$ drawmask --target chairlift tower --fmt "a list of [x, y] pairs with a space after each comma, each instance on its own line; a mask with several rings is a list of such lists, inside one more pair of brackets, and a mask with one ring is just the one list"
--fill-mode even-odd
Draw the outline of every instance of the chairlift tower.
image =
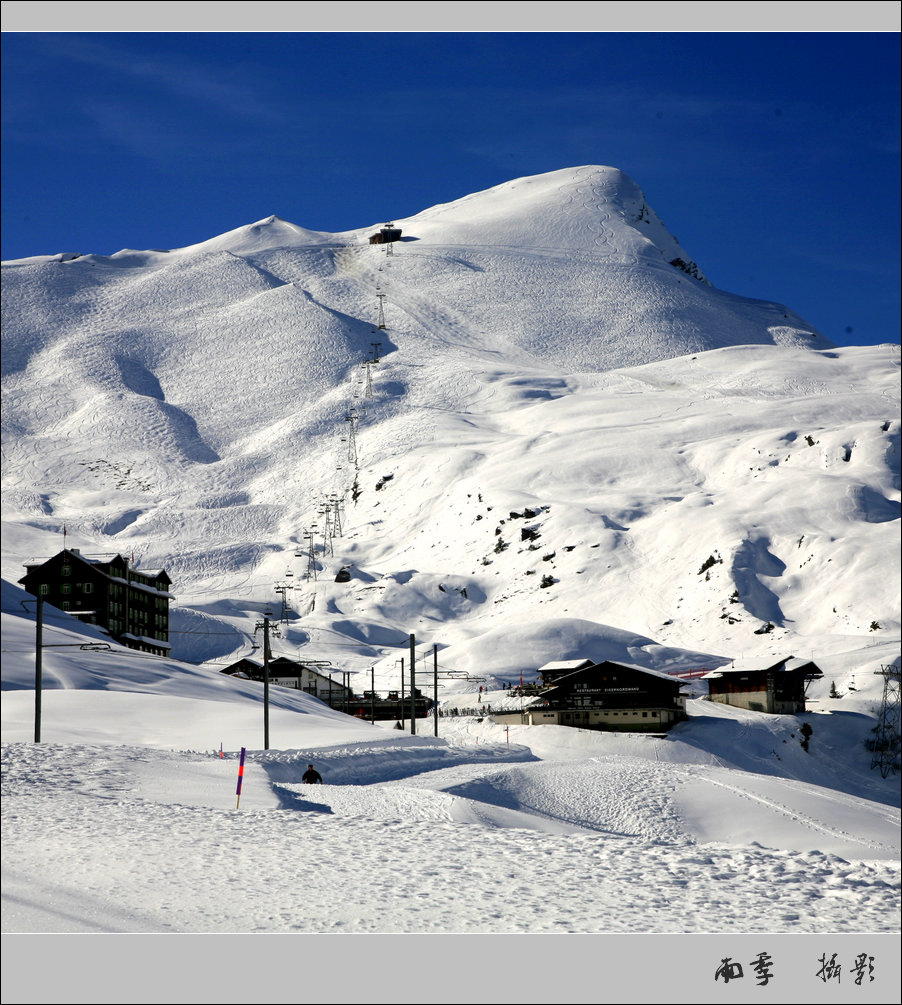
[[341, 510], [342, 500], [337, 496], [332, 496], [331, 499], [333, 506], [333, 517], [332, 522], [334, 535], [339, 537], [343, 536], [341, 520]]
[[386, 328], [384, 313], [384, 301], [386, 294], [380, 292], [376, 294], [379, 302], [378, 307], [378, 313], [377, 328], [384, 331]]
[[890, 774], [899, 770], [900, 741], [900, 668], [898, 664], [880, 666], [880, 670], [874, 673], [884, 677], [883, 699], [877, 724], [874, 730], [873, 753], [871, 768], [879, 767], [882, 777], [886, 778]]
[[279, 622], [287, 625], [288, 621], [288, 613], [290, 609], [287, 599], [288, 591], [292, 589], [291, 585], [284, 581], [276, 584], [275, 588], [275, 592], [280, 595], [281, 605], [281, 609]]
[[356, 442], [356, 425], [360, 419], [353, 406], [344, 417], [345, 421], [349, 423], [349, 431], [347, 439], [348, 443], [348, 459], [356, 468], [358, 461]]
[[305, 531], [304, 536], [308, 543], [308, 559], [305, 577], [308, 580], [317, 581], [316, 569], [314, 537], [314, 532], [312, 531]]
[[371, 368], [374, 362], [366, 359], [362, 365], [365, 370], [364, 393], [364, 399], [370, 399], [373, 394], [373, 388]]
[[330, 505], [327, 501], [323, 501], [320, 506], [318, 512], [324, 521], [323, 540], [323, 554], [335, 555], [332, 543], [332, 532], [331, 509]]

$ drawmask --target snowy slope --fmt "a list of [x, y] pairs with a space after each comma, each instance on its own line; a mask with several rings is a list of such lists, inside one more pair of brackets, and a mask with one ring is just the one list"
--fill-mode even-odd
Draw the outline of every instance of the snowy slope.
[[[583, 167], [517, 180], [395, 222], [404, 232], [392, 255], [366, 241], [379, 224], [342, 234], [316, 233], [272, 217], [182, 250], [34, 258], [4, 265], [4, 577], [15, 582], [25, 561], [58, 551], [64, 524], [70, 545], [91, 552], [119, 551], [169, 571], [181, 606], [174, 610], [174, 655], [198, 662], [244, 655], [255, 620], [285, 581], [293, 613], [281, 646], [356, 671], [380, 663], [380, 686], [397, 683], [396, 650], [410, 632], [442, 647], [444, 665], [501, 680], [532, 674], [547, 659], [602, 655], [671, 668], [716, 664], [741, 655], [861, 653], [858, 667], [874, 669], [873, 644], [898, 644], [899, 421], [897, 348], [837, 349], [788, 308], [717, 291], [665, 228], [634, 183], [614, 168]], [[326, 545], [319, 509], [331, 492], [343, 498], [343, 534]], [[305, 533], [320, 541], [316, 584], [306, 578]], [[381, 341], [369, 394], [362, 364]], [[382, 293], [387, 328], [374, 328]], [[351, 570], [350, 584], [332, 582], [342, 566]], [[356, 463], [348, 442], [353, 405]]]
[[[804, 716], [772, 716], [690, 701], [690, 719], [666, 737], [606, 734], [554, 726], [505, 728], [475, 717], [443, 717], [438, 738], [426, 721], [415, 736], [341, 715], [309, 697], [274, 687], [270, 719], [274, 749], [262, 750], [261, 686], [224, 678], [213, 671], [121, 650], [85, 652], [71, 645], [93, 637], [71, 631], [49, 610], [45, 676], [41, 744], [32, 743], [34, 618], [4, 597], [2, 929], [11, 932], [635, 932], [891, 932], [897, 930], [899, 823], [897, 779], [869, 770], [870, 699], [817, 701]], [[240, 802], [236, 794], [238, 746], [249, 747]], [[323, 786], [303, 786], [299, 777], [311, 761], [325, 778]], [[802, 720], [814, 726], [808, 753], [798, 744]], [[859, 679], [863, 695], [876, 690]]]

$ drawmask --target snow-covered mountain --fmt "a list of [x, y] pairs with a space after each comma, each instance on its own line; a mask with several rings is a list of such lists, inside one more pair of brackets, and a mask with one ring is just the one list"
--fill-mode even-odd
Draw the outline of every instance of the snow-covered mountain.
[[[583, 167], [514, 181], [395, 222], [403, 238], [388, 248], [367, 241], [382, 223], [343, 234], [315, 233], [273, 217], [182, 250], [56, 255], [4, 264], [3, 844], [4, 932], [829, 932], [895, 932], [898, 888], [898, 786], [873, 769], [868, 744], [884, 681], [872, 671], [899, 658], [899, 347], [837, 348], [786, 307], [720, 292], [657, 218], [634, 183], [613, 168]], [[553, 659], [612, 659], [673, 672], [773, 654], [813, 657], [825, 673], [801, 716], [773, 716], [690, 699], [687, 719], [665, 737], [498, 724], [480, 716], [448, 716], [410, 736], [333, 711], [307, 694], [271, 689], [272, 750], [262, 749], [262, 686], [216, 672], [248, 651], [263, 611], [279, 612], [283, 595], [290, 606], [273, 649], [350, 670], [354, 689], [397, 687], [411, 632], [423, 657], [438, 645], [444, 707], [518, 702], [503, 687]], [[172, 660], [105, 645], [102, 633], [47, 608], [42, 743], [34, 744], [34, 612], [18, 585], [23, 563], [68, 546], [135, 556], [143, 567], [166, 567], [173, 581]], [[235, 758], [248, 747], [247, 786], [238, 810]], [[309, 760], [325, 775], [314, 793], [298, 779]], [[223, 870], [254, 848], [254, 870]], [[405, 869], [386, 868], [387, 847]]]
[[[396, 645], [410, 634], [442, 648], [444, 665], [508, 679], [554, 658], [613, 657], [667, 669], [768, 653], [823, 656], [861, 650], [861, 667], [872, 664], [874, 644], [898, 645], [899, 439], [897, 346], [838, 349], [786, 306], [738, 297], [714, 288], [623, 173], [592, 165], [513, 181], [395, 222], [403, 237], [389, 248], [367, 242], [380, 224], [341, 234], [316, 233], [272, 217], [185, 249], [100, 255], [68, 253], [4, 263], [4, 578], [19, 579], [24, 561], [58, 552], [63, 539], [86, 552], [122, 552], [170, 572], [177, 597], [173, 654], [196, 662], [246, 653], [253, 622], [284, 582], [293, 613], [282, 646], [356, 671], [384, 658], [384, 684], [394, 678]], [[341, 535], [325, 543], [322, 509], [329, 496], [341, 497]], [[307, 578], [309, 540], [317, 542], [317, 579]]]

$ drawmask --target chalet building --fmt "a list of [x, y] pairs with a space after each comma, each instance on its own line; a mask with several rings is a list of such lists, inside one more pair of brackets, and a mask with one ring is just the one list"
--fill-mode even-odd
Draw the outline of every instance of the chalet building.
[[569, 669], [561, 664], [547, 664], [543, 671], [545, 679], [551, 678], [553, 683], [542, 690], [537, 701], [520, 712], [492, 714], [495, 722], [515, 722], [532, 725], [552, 724], [611, 731], [663, 732], [686, 718], [685, 699], [679, 694], [684, 682], [666, 673], [637, 666], [606, 661], [596, 664], [586, 661], [577, 661], [578, 669]]
[[808, 683], [823, 676], [822, 672], [813, 662], [793, 657], [789, 657], [772, 664], [738, 665], [720, 668], [705, 674], [703, 678], [708, 683], [710, 700], [751, 710], [775, 714], [797, 714], [805, 711], [805, 697]]
[[[354, 697], [352, 690], [343, 684], [316, 670], [288, 657], [280, 656], [269, 660], [269, 680], [272, 685], [297, 689], [316, 697], [332, 707], [341, 708], [353, 703]], [[223, 669], [221, 673], [261, 682], [264, 678], [264, 669], [263, 660], [251, 657], [246, 657]]]
[[377, 232], [369, 237], [369, 243], [374, 244], [380, 244], [391, 243], [400, 240], [402, 232], [400, 228], [396, 228], [393, 223], [388, 223]]
[[25, 590], [86, 623], [97, 625], [107, 630], [115, 641], [130, 648], [162, 656], [169, 655], [169, 602], [175, 598], [169, 591], [171, 581], [165, 570], [155, 571], [139, 570], [130, 565], [128, 559], [118, 554], [108, 561], [83, 556], [78, 549], [65, 549], [42, 564], [26, 565], [26, 574], [19, 582]]

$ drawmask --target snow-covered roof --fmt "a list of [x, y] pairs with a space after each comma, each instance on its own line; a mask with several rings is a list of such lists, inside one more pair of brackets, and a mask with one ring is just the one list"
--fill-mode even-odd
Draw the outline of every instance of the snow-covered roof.
[[137, 636], [131, 633], [124, 633], [119, 637], [159, 648], [171, 649], [171, 644], [165, 641], [150, 637], [144, 636]]
[[719, 668], [704, 675], [701, 679], [717, 679], [725, 674], [738, 673], [758, 673], [766, 671], [783, 672], [799, 671], [809, 667], [818, 675], [822, 675], [820, 670], [812, 660], [793, 657], [790, 657], [772, 664], [767, 662], [753, 663], [745, 662]]
[[557, 671], [576, 670], [587, 666], [592, 665], [593, 661], [589, 659], [579, 659], [581, 660], [552, 661], [545, 664], [538, 669], [541, 674], [548, 671]]
[[174, 595], [166, 591], [160, 590], [132, 580], [114, 576], [106, 577], [112, 582], [122, 584], [134, 589], [140, 590], [154, 595], [171, 599], [176, 599]]
[[[633, 664], [617, 661], [602, 661], [602, 663], [596, 665], [589, 662], [588, 667], [601, 666], [605, 663], [614, 666], [639, 672], [670, 681], [677, 684], [682, 687], [686, 686], [686, 682], [672, 674]], [[580, 664], [575, 670], [561, 678], [557, 678], [554, 683], [554, 688], [565, 681], [567, 676], [586, 668]]]

